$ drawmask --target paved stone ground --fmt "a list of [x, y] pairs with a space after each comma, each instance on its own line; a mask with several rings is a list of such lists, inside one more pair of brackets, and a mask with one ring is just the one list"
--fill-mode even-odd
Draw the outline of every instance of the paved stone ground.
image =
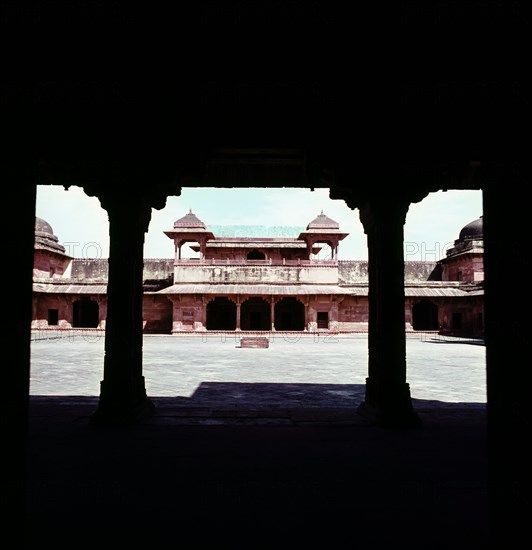
[[[154, 397], [173, 397], [182, 406], [251, 407], [354, 407], [363, 400], [365, 379], [367, 375], [367, 335], [327, 336], [276, 335], [270, 338], [270, 348], [239, 348], [239, 337], [207, 334], [202, 336], [145, 336], [144, 341], [144, 373], [148, 395]], [[415, 334], [407, 338], [407, 375], [413, 398], [421, 401], [432, 400], [443, 406], [447, 403], [485, 403], [485, 348], [470, 341], [445, 339], [434, 335]], [[60, 395], [97, 396], [103, 372], [104, 340], [102, 334], [78, 334], [78, 336], [32, 342], [31, 395]]]
[[[164, 547], [253, 549], [304, 548], [404, 548], [430, 550], [471, 550], [491, 548], [488, 507], [485, 406], [476, 388], [483, 388], [483, 347], [470, 344], [427, 343], [409, 338], [410, 378], [422, 427], [393, 431], [366, 424], [352, 407], [361, 398], [367, 353], [365, 338], [309, 345], [289, 342], [264, 349], [236, 349], [234, 341], [201, 346], [199, 341], [153, 337], [145, 340], [147, 386], [156, 405], [155, 415], [134, 426], [119, 428], [95, 428], [88, 422], [98, 400], [94, 390], [101, 376], [101, 349], [92, 355], [80, 350], [71, 367], [53, 364], [60, 358], [59, 347], [45, 363], [37, 345], [33, 347], [33, 389], [50, 377], [59, 376], [50, 387], [57, 393], [65, 380], [69, 388], [81, 378], [88, 395], [34, 395], [30, 401], [27, 520], [24, 547], [95, 548], [105, 545], [120, 548], [145, 548]], [[453, 373], [439, 384], [442, 394], [435, 393], [433, 377], [440, 367]], [[161, 379], [154, 374], [162, 357], [167, 359]], [[97, 367], [94, 373], [84, 372], [92, 360]], [[305, 348], [313, 354], [297, 353]]]

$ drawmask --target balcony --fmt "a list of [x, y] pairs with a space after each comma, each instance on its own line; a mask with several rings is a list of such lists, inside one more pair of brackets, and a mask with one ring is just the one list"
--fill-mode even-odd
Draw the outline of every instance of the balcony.
[[259, 260], [240, 259], [236, 260], [206, 259], [177, 259], [174, 265], [174, 280], [175, 284], [184, 283], [225, 283], [254, 284], [258, 283], [281, 284], [338, 284], [338, 260], [275, 260], [271, 259]]

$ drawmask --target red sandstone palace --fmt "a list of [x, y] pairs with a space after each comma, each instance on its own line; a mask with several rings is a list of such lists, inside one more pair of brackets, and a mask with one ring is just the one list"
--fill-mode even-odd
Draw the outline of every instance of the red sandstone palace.
[[[341, 231], [338, 223], [322, 213], [310, 222], [305, 230], [294, 236], [232, 237], [217, 236], [191, 211], [174, 223], [172, 229], [164, 232], [173, 242], [174, 258], [144, 260], [143, 332], [169, 334], [210, 331], [241, 331], [264, 332], [276, 331], [365, 332], [368, 326], [368, 267], [366, 261], [338, 261], [338, 246], [348, 234]], [[405, 261], [405, 315], [407, 331], [437, 331], [447, 334], [482, 337], [484, 331], [483, 308], [483, 225], [481, 217], [462, 228], [457, 239], [444, 258], [435, 262]], [[107, 259], [75, 259], [66, 254], [49, 224], [41, 218], [36, 218], [33, 281], [33, 301], [32, 328], [38, 329], [105, 328], [107, 305]], [[184, 244], [199, 255], [195, 258], [182, 258]], [[327, 251], [326, 259], [320, 259], [320, 252]]]

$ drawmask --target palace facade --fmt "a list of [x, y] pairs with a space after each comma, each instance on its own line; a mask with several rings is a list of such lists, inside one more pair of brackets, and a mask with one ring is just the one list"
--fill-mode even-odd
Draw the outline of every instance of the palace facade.
[[[368, 331], [368, 261], [338, 260], [338, 246], [348, 234], [340, 230], [339, 224], [322, 212], [297, 234], [290, 236], [265, 235], [260, 237], [215, 235], [191, 210], [164, 233], [172, 242], [174, 254], [172, 258], [144, 260], [143, 320], [145, 333], [182, 334], [209, 331], [243, 331], [265, 333], [273, 331], [343, 333]], [[482, 217], [462, 227], [454, 244], [439, 261], [405, 261], [405, 331], [432, 331], [459, 336], [484, 337], [483, 293], [483, 225]], [[33, 281], [32, 329], [106, 328], [108, 259], [73, 258], [67, 254], [48, 222], [36, 217]], [[183, 258], [184, 245], [195, 252], [196, 258]]]

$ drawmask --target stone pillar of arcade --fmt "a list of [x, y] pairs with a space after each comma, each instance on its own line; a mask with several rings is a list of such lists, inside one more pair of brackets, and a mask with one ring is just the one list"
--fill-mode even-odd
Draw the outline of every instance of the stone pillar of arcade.
[[413, 409], [409, 386], [406, 380], [406, 340], [405, 333], [403, 228], [409, 203], [399, 198], [393, 201], [368, 200], [360, 208], [360, 218], [367, 236], [369, 276], [369, 326], [368, 345], [369, 359], [364, 402], [359, 406], [359, 413], [376, 424], [387, 426], [405, 427], [420, 425], [420, 421]]
[[105, 339], [104, 372], [100, 387], [99, 405], [91, 420], [94, 424], [119, 425], [131, 423], [153, 412], [153, 406], [146, 393], [145, 383], [142, 371], [142, 337], [143, 257], [144, 237], [148, 227], [151, 215], [151, 208], [142, 197], [132, 193], [123, 196], [111, 195], [99, 195], [102, 206], [108, 211], [110, 240], [108, 285], [107, 290], [108, 299]]
[[[169, 195], [179, 195], [181, 190], [175, 184], [175, 167], [170, 164], [159, 163], [156, 168], [151, 162], [138, 162], [99, 167], [93, 178], [98, 182], [84, 185], [85, 192], [90, 196], [97, 196], [102, 206], [108, 213], [110, 242], [107, 293], [107, 316], [105, 322], [105, 355], [98, 407], [91, 418], [93, 425], [124, 425], [133, 423], [153, 413], [154, 406], [147, 396], [143, 371], [143, 316], [142, 312], [143, 296], [143, 262], [144, 240], [150, 221], [152, 208], [163, 208]], [[146, 190], [146, 181], [153, 182], [150, 188]]]

